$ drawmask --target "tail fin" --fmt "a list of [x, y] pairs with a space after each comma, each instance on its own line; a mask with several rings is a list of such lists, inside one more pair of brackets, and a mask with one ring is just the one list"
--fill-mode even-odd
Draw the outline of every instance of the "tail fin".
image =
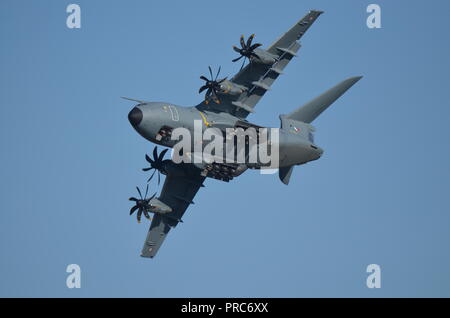
[[[286, 115], [281, 115], [280, 117], [282, 124], [282, 128], [291, 126], [290, 123], [294, 123], [296, 127], [302, 126], [306, 126], [307, 129], [300, 129], [304, 133], [312, 132], [314, 128], [309, 124], [314, 120], [326, 109], [341, 96], [351, 87], [362, 78], [362, 76], [349, 78], [343, 81], [327, 91], [301, 107]], [[279, 168], [279, 178], [284, 184], [288, 185], [294, 166], [285, 167]], [[310, 141], [313, 142], [312, 138], [309, 134]]]
[[310, 123], [315, 119], [326, 109], [335, 101], [342, 95], [351, 87], [363, 77], [361, 76], [348, 78], [327, 91], [306, 104], [290, 113], [286, 116], [287, 118], [308, 123]]

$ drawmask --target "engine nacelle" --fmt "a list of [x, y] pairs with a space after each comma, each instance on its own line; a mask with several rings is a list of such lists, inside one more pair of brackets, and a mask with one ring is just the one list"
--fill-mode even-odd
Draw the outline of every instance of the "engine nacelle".
[[233, 95], [239, 95], [246, 90], [248, 89], [244, 86], [236, 84], [228, 80], [224, 80], [220, 85], [220, 89], [221, 89], [220, 93], [224, 94]]
[[172, 212], [172, 208], [171, 208], [167, 205], [158, 199], [157, 198], [153, 198], [149, 203], [149, 211], [158, 214], [165, 214], [170, 213]]
[[268, 65], [270, 65], [274, 64], [277, 60], [277, 56], [270, 53], [262, 49], [256, 48], [254, 51], [254, 53], [259, 57], [257, 58], [254, 57], [250, 60], [252, 60], [252, 62], [260, 63]]

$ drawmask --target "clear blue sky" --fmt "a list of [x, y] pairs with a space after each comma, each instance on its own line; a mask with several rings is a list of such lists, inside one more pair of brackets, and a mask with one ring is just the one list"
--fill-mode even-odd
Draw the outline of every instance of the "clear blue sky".
[[[148, 297], [249, 296], [267, 297], [338, 296], [450, 296], [450, 228], [449, 70], [448, 1], [287, 1], [284, 9], [275, 1], [130, 1], [76, 1], [82, 8], [82, 29], [72, 31], [65, 26], [67, 1], [11, 1], [0, 1], [0, 90], [1, 193], [0, 208], [0, 296], [144, 296]], [[311, 8], [326, 11], [303, 38], [299, 57], [292, 62], [248, 119], [258, 124], [279, 127], [278, 114], [287, 113], [350, 75], [365, 77], [315, 122], [317, 143], [326, 150], [321, 160], [296, 168], [288, 188], [275, 175], [263, 176], [251, 171], [229, 184], [209, 179], [184, 217], [185, 222], [171, 232], [155, 260], [138, 257], [149, 225], [127, 215], [131, 204], [126, 198], [135, 194], [135, 185], [143, 186], [147, 177], [140, 169], [145, 166], [144, 155], [154, 147], [138, 135], [128, 123], [127, 114], [134, 104], [119, 99], [119, 95], [191, 106], [200, 101], [198, 76], [207, 72], [207, 65], [222, 66], [223, 74], [232, 76], [240, 67], [230, 46], [238, 43], [240, 34], [256, 33], [256, 40], [268, 46]], [[382, 6], [382, 29], [372, 31], [366, 27], [366, 6], [373, 2]], [[82, 270], [82, 289], [70, 290], [65, 286], [67, 264], [78, 263]], [[366, 265], [379, 264], [382, 270], [382, 289], [370, 290], [366, 287]]]

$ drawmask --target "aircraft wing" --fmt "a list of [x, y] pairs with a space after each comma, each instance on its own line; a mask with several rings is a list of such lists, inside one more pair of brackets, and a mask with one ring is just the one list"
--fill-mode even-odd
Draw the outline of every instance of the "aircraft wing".
[[[164, 185], [160, 196], [158, 199], [172, 208], [172, 212], [165, 214], [155, 214], [153, 219], [140, 256], [144, 257], [153, 258], [157, 253], [164, 240], [171, 228], [175, 227], [181, 220], [186, 210], [193, 203], [193, 199], [201, 186], [202, 187], [205, 177], [201, 176], [197, 170], [192, 165], [184, 165], [181, 169], [183, 169], [183, 173], [174, 173], [174, 171], [168, 173], [165, 179]], [[186, 171], [189, 176], [186, 176]]]
[[233, 105], [238, 106], [239, 111], [235, 114], [239, 117], [244, 118], [251, 112], [258, 102], [278, 77], [299, 49], [300, 45], [298, 41], [315, 21], [323, 12], [321, 11], [311, 11], [296, 23], [293, 27], [274, 42], [266, 51], [275, 56], [277, 61], [271, 65], [253, 62], [244, 67], [244, 68], [230, 80], [235, 83], [250, 88], [239, 95], [237, 99], [230, 101]]

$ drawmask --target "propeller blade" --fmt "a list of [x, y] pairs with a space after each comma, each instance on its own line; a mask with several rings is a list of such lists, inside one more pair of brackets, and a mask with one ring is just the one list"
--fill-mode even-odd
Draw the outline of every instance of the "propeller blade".
[[218, 76], [221, 70], [221, 66], [219, 66], [216, 76], [214, 80], [217, 81]]
[[252, 34], [247, 40], [246, 46], [249, 47], [250, 47], [250, 46], [255, 35], [256, 34]]
[[139, 208], [138, 212], [137, 213], [137, 219], [140, 224], [142, 212], [142, 208]]
[[147, 211], [148, 210], [143, 209], [145, 210], [142, 212], [144, 212], [144, 216], [148, 219], [150, 219], [150, 217]]
[[218, 81], [219, 84], [225, 81], [226, 79], [227, 81], [227, 77], [224, 78]]
[[214, 102], [217, 102], [215, 103], [220, 104], [220, 101], [217, 95], [215, 90], [212, 90], [212, 93]]
[[246, 49], [246, 46], [244, 40], [244, 35], [241, 35], [240, 40], [241, 47], [244, 49], [245, 47]]
[[211, 78], [212, 81], [213, 77], [212, 70], [210, 66], [208, 66]]
[[241, 53], [241, 49], [237, 48], [239, 47], [233, 46], [233, 48], [236, 52], [240, 54]]
[[153, 152], [153, 159], [156, 163], [158, 157], [157, 150], [157, 146], [155, 146]]
[[144, 168], [141, 170], [145, 171], [148, 171], [154, 168], [150, 167], [148, 168]]
[[248, 49], [251, 51], [252, 51], [257, 48], [263, 45], [259, 43], [257, 43], [253, 45]]
[[131, 215], [139, 208], [137, 206], [133, 206], [130, 210], [130, 215]]
[[160, 184], [160, 173], [158, 170], [158, 187]]
[[143, 199], [141, 192], [139, 188], [140, 187], [136, 187], [137, 190], [139, 194], [141, 199]]
[[201, 93], [209, 87], [206, 85], [202, 86], [199, 90], [199, 93]]
[[208, 82], [209, 81], [206, 77], [202, 75], [201, 77], [200, 75], [200, 79], [201, 79]]
[[154, 163], [154, 162], [146, 153], [145, 158], [150, 164]]
[[201, 93], [209, 87], [206, 85], [202, 86], [199, 90], [199, 93]]
[[245, 57], [241, 66], [240, 71], [243, 69], [246, 59]]
[[147, 183], [146, 190], [145, 194], [144, 199], [147, 197], [148, 191], [148, 185]]
[[148, 182], [150, 182], [154, 175], [155, 175], [156, 171], [156, 169], [155, 169], [150, 177], [147, 181]]
[[242, 55], [240, 56], [239, 57], [232, 60], [232, 62], [235, 62], [239, 60], [245, 56]]
[[205, 95], [205, 99], [208, 99], [211, 94], [211, 90], [212, 92], [211, 88], [208, 88], [208, 89]]
[[130, 201], [138, 202], [137, 201], [139, 200], [134, 197], [130, 197], [129, 200]]
[[155, 197], [157, 193], [155, 192], [147, 201], [149, 202], [150, 201]]
[[162, 162], [163, 159], [168, 150], [169, 149], [164, 149], [166, 150], [163, 150], [160, 154], [158, 158], [158, 160]]

